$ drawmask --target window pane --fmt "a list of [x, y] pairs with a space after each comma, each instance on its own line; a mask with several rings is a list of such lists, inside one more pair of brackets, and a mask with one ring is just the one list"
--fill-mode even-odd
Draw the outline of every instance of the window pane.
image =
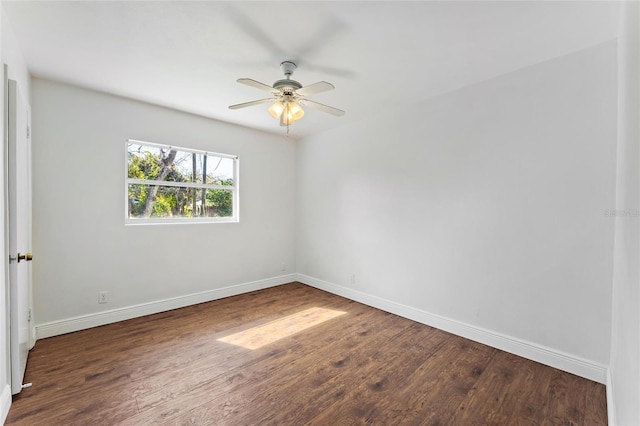
[[[158, 147], [129, 143], [128, 148], [128, 177], [134, 179], [171, 181], [176, 182], [183, 182], [202, 183], [218, 185], [234, 185], [234, 160], [229, 158]], [[204, 178], [206, 175], [206, 183]]]
[[156, 179], [162, 168], [162, 153], [160, 148], [129, 143], [128, 148], [128, 177], [135, 179]]
[[206, 216], [211, 217], [233, 217], [233, 192], [229, 190], [217, 189], [206, 189], [206, 200], [205, 204], [206, 212]]
[[170, 180], [176, 181], [187, 182], [203, 183], [203, 166], [205, 162], [205, 155], [197, 153], [182, 151], [177, 151], [175, 159], [173, 163], [173, 169], [175, 174], [175, 178]]
[[206, 217], [233, 217], [233, 191], [216, 189], [203, 189], [149, 185], [128, 184], [128, 215], [130, 219], [143, 218], [183, 218]]
[[226, 185], [234, 185], [234, 161], [232, 158], [218, 157], [212, 155], [208, 155], [206, 159], [206, 168], [207, 184]]

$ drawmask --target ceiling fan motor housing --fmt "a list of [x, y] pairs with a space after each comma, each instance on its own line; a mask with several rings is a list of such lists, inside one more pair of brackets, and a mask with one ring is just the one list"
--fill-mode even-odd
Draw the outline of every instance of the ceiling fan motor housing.
[[294, 80], [288, 79], [277, 80], [273, 85], [273, 87], [285, 93], [291, 93], [295, 90], [302, 88], [302, 85], [298, 82]]

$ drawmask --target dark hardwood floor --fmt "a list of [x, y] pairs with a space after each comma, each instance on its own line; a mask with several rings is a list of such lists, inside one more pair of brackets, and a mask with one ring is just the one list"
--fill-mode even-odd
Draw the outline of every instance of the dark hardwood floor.
[[[598, 425], [607, 423], [605, 386], [295, 282], [291, 284], [38, 341], [30, 355], [25, 381], [34, 383], [14, 399], [7, 421], [9, 425], [152, 425], [158, 424], [237, 425], [340, 425], [344, 424], [507, 425], [529, 424]], [[347, 312], [334, 318], [253, 350], [216, 340], [314, 307]]]

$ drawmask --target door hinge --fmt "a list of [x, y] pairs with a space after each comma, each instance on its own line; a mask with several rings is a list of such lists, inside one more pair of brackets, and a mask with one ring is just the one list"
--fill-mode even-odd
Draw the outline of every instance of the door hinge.
[[32, 316], [32, 310], [33, 309], [29, 308], [28, 313], [28, 322], [31, 322]]
[[30, 126], [27, 126], [26, 131], [26, 137], [29, 138], [30, 138]]

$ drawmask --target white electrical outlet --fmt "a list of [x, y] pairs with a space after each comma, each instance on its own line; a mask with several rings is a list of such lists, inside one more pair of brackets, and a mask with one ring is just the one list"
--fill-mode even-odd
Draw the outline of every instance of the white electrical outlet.
[[99, 294], [98, 298], [98, 302], [99, 304], [103, 304], [108, 303], [108, 291], [100, 291]]

